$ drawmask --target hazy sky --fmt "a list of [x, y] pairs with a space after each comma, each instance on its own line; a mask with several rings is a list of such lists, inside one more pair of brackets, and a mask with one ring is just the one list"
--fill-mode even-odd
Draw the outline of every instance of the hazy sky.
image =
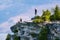
[[36, 7], [38, 11], [38, 15], [41, 15], [42, 14], [42, 10], [49, 9], [51, 12], [51, 9], [55, 7], [57, 5], [59, 5], [60, 7], [60, 0], [0, 0], [0, 40], [5, 40], [6, 36], [6, 34], [11, 33], [10, 28], [10, 27], [16, 23], [18, 20], [19, 22], [19, 18], [22, 18], [24, 20], [30, 20], [30, 18], [34, 16], [34, 10]]

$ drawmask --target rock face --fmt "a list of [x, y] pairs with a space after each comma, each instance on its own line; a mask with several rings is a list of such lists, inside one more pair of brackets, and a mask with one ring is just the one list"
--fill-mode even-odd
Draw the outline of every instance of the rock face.
[[49, 24], [46, 24], [46, 25], [49, 29], [48, 39], [53, 40], [55, 40], [57, 38], [60, 40], [60, 23], [53, 23]]
[[[40, 31], [40, 26], [37, 25], [37, 24], [30, 22], [26, 22], [22, 23], [18, 23], [15, 25], [11, 27], [11, 31], [15, 34], [13, 35], [18, 35], [16, 36], [20, 37], [20, 40], [37, 40], [37, 37]], [[13, 38], [13, 40], [14, 40], [14, 39]]]
[[[39, 23], [41, 24], [37, 24], [30, 22], [24, 22], [22, 23], [18, 22], [17, 24], [11, 27], [11, 30], [14, 34], [15, 35], [18, 37], [18, 40], [37, 40], [38, 34], [39, 34], [42, 27], [45, 26], [48, 28], [49, 32], [48, 33], [48, 37], [47, 35], [48, 40], [55, 40], [56, 38], [60, 38], [60, 24], [56, 23], [49, 23], [45, 24]], [[14, 40], [15, 39], [11, 37], [12, 39], [10, 40]]]

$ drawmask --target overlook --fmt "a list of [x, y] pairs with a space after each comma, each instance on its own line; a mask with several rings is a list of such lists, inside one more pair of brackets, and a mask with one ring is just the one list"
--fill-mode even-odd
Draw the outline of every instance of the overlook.
[[56, 6], [53, 11], [55, 13], [51, 14], [51, 12], [47, 9], [48, 10], [43, 10], [43, 12], [41, 16], [37, 15], [37, 9], [35, 9], [35, 15], [32, 19], [31, 17], [31, 21], [27, 22], [29, 21], [22, 21], [22, 19], [19, 19], [21, 20], [10, 28], [11, 30], [14, 34], [13, 35], [9, 34], [7, 36], [6, 40], [60, 40], [60, 9], [56, 4]]

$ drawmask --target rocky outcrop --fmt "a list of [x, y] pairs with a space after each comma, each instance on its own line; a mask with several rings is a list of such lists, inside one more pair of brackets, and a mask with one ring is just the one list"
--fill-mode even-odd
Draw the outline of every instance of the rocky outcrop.
[[[39, 40], [37, 39], [39, 34], [41, 30], [41, 28], [46, 27], [47, 27], [48, 31], [49, 30], [47, 38], [49, 39], [47, 40], [55, 40], [56, 38], [60, 38], [60, 24], [58, 23], [42, 23], [38, 24], [30, 22], [24, 22], [22, 23], [18, 22], [17, 24], [11, 27], [11, 30], [14, 34], [15, 35], [20, 38], [18, 39], [21, 40]], [[14, 40], [14, 38], [12, 39]]]
[[56, 40], [54, 39], [59, 38], [60, 40], [60, 23], [53, 23], [49, 24], [46, 24], [46, 25], [49, 29], [49, 34], [47, 35], [51, 38], [48, 39], [52, 40]]
[[27, 39], [31, 40], [35, 40], [36, 39], [37, 40], [37, 37], [40, 31], [40, 26], [35, 23], [29, 22], [26, 22], [22, 23], [18, 23], [15, 25], [11, 27], [11, 30], [14, 34], [15, 35], [19, 36], [21, 40], [29, 40]]

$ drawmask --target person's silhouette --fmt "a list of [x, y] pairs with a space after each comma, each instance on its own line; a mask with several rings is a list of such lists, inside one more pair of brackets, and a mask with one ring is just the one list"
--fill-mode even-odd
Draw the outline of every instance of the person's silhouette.
[[35, 9], [35, 17], [37, 14], [37, 9]]

